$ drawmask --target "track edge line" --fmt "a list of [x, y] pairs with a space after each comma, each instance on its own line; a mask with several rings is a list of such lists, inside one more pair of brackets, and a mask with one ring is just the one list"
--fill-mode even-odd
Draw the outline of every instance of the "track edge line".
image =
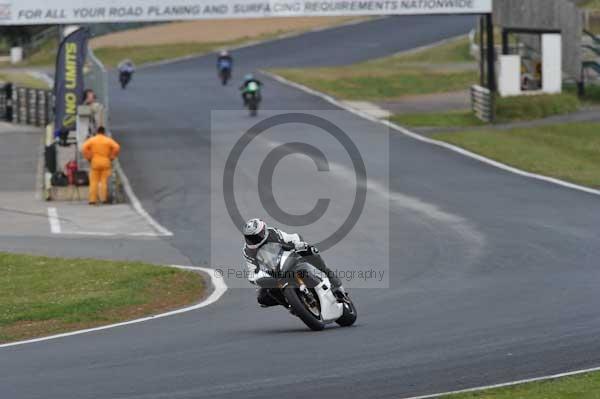
[[459, 154], [505, 171], [525, 177], [549, 183], [574, 190], [598, 196], [600, 196], [600, 190], [595, 189], [568, 182], [560, 179], [534, 173], [517, 168], [472, 152], [460, 147], [441, 141], [432, 139], [411, 131], [401, 126], [387, 120], [378, 119], [359, 110], [342, 103], [338, 100], [331, 96], [298, 83], [289, 80], [281, 76], [271, 72], [262, 70], [261, 73], [281, 83], [318, 97], [338, 107], [370, 121], [385, 125], [397, 132], [419, 141], [447, 149]]
[[131, 205], [138, 214], [158, 232], [157, 236], [172, 237], [174, 234], [169, 230], [164, 227], [151, 216], [144, 208], [134, 191], [128, 178], [118, 160], [115, 163], [115, 171], [119, 174], [125, 193], [129, 200]]

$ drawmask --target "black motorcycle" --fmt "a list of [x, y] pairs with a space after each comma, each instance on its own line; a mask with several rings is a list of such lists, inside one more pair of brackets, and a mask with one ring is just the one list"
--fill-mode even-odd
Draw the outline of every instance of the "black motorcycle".
[[122, 89], [125, 89], [130, 82], [132, 78], [133, 73], [131, 72], [125, 71], [121, 71], [120, 74], [119, 78]]
[[227, 85], [228, 82], [231, 78], [231, 68], [229, 67], [222, 67], [219, 71], [219, 77], [221, 81], [223, 86]]

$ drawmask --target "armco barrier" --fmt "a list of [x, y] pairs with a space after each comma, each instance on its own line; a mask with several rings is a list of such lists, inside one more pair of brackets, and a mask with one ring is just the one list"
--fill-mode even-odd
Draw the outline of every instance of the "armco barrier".
[[483, 121], [490, 123], [494, 122], [495, 117], [495, 113], [494, 96], [489, 89], [478, 85], [471, 86], [471, 101], [472, 109], [476, 116]]

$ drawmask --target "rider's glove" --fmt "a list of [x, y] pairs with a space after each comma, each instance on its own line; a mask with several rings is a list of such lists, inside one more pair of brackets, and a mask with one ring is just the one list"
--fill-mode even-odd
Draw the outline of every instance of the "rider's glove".
[[310, 251], [310, 246], [305, 242], [299, 242], [295, 243], [295, 248], [296, 252], [305, 252]]

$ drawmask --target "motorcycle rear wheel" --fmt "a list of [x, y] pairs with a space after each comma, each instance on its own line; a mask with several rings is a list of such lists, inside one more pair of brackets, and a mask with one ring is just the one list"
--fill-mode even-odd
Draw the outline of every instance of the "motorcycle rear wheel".
[[248, 107], [250, 112], [250, 116], [254, 117], [257, 116], [258, 110], [258, 103], [256, 99], [252, 98], [253, 99], [250, 99], [249, 105]]
[[221, 77], [222, 85], [225, 86], [226, 86], [230, 77], [229, 73], [225, 72], [223, 72], [221, 73]]
[[[286, 287], [283, 292], [287, 302], [290, 306], [297, 317], [298, 316], [312, 331], [319, 331], [324, 329], [326, 324], [319, 318], [309, 310], [300, 297], [301, 294], [297, 287]], [[315, 293], [315, 300], [318, 301], [318, 298]]]

